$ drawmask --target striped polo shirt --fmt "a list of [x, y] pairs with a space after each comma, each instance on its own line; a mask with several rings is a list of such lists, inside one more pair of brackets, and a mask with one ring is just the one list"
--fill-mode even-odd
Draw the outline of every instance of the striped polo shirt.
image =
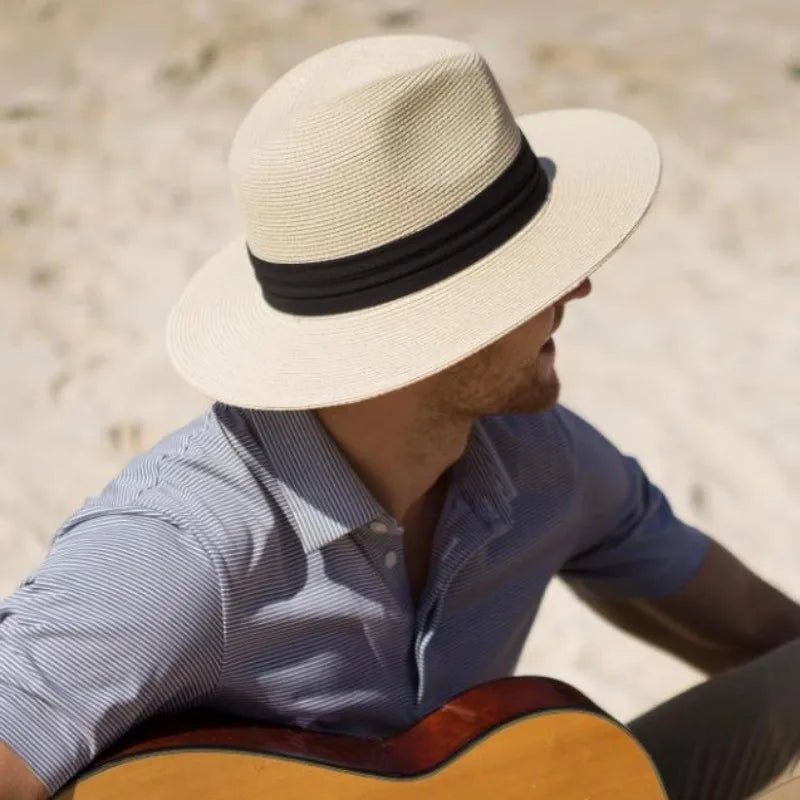
[[0, 734], [54, 793], [129, 728], [157, 713], [200, 706], [283, 725], [380, 737], [405, 729], [455, 694], [479, 683], [512, 674], [549, 580], [556, 575], [602, 595], [651, 597], [670, 593], [684, 584], [698, 567], [709, 539], [674, 516], [663, 494], [650, 482], [635, 459], [624, 455], [587, 422], [560, 404], [542, 413], [489, 416], [473, 425], [465, 452], [455, 466], [433, 543], [427, 584], [415, 606], [407, 583], [400, 524], [376, 501], [312, 411], [254, 411], [217, 403], [132, 461], [97, 495], [89, 498], [59, 526], [44, 560], [0, 606]]

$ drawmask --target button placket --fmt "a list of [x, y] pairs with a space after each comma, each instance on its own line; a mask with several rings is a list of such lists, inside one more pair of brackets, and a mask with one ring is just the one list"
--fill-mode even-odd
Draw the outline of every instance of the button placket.
[[394, 527], [381, 520], [373, 520], [355, 533], [354, 537], [359, 547], [392, 594], [402, 611], [407, 614], [411, 604], [411, 595], [405, 575], [401, 532]]
[[493, 517], [486, 520], [479, 530], [472, 530], [468, 536], [450, 543], [443, 556], [437, 576], [435, 588], [424, 607], [419, 609], [415, 627], [415, 654], [418, 680], [417, 687], [417, 704], [423, 704], [427, 687], [430, 681], [426, 675], [426, 654], [433, 636], [434, 629], [438, 624], [442, 615], [446, 597], [458, 574], [479, 549], [488, 546], [489, 542], [511, 529], [511, 523], [500, 517]]
[[388, 527], [385, 522], [378, 520], [370, 522], [369, 526], [370, 530], [374, 533], [380, 534], [384, 534], [388, 532]]
[[414, 651], [417, 676], [417, 686], [416, 701], [418, 705], [423, 701], [427, 688], [428, 680], [426, 672], [426, 652], [433, 637], [434, 627], [439, 616], [444, 587], [441, 577], [448, 572], [448, 565], [452, 557], [459, 548], [458, 540], [453, 538], [451, 532], [459, 517], [463, 514], [464, 502], [460, 492], [452, 491], [452, 486], [442, 513], [442, 519], [447, 519], [448, 527], [442, 527], [441, 521], [434, 538], [429, 582], [422, 594], [422, 601], [416, 611], [414, 634]]

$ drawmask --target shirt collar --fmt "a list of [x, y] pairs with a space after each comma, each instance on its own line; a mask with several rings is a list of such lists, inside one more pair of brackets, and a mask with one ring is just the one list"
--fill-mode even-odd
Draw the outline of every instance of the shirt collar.
[[[377, 519], [390, 520], [390, 516], [362, 481], [312, 410], [275, 411], [242, 409], [243, 413], [250, 415], [283, 500], [283, 507], [288, 513], [306, 555]], [[452, 469], [452, 479], [478, 513], [487, 520], [499, 516], [511, 523], [511, 503], [518, 493], [482, 421], [476, 421], [473, 425], [465, 452]]]

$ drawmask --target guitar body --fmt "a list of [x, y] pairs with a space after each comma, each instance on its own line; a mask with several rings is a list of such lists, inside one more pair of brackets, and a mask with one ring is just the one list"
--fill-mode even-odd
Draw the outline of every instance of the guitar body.
[[155, 718], [130, 732], [56, 796], [56, 800], [237, 800], [332, 798], [339, 800], [405, 800], [410, 796], [443, 800], [607, 800], [668, 800], [649, 756], [623, 726], [614, 721], [571, 686], [553, 679], [512, 677], [486, 683], [463, 692], [403, 733], [381, 740], [266, 726], [229, 716], [199, 712]]

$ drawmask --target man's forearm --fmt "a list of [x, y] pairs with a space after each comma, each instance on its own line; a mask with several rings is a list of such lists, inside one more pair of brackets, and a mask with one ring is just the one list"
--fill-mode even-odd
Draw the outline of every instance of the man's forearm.
[[580, 595], [588, 604], [614, 625], [651, 644], [672, 654], [709, 675], [713, 675], [746, 662], [800, 636], [800, 606], [794, 604], [794, 609], [784, 617], [776, 620], [757, 634], [720, 636], [702, 635], [658, 612], [640, 601], [601, 600]]
[[23, 760], [6, 744], [0, 740], [0, 800], [45, 800], [49, 795], [45, 787], [34, 774]]
[[800, 605], [749, 570], [721, 545], [712, 541], [704, 562], [686, 586], [671, 596], [653, 600], [638, 599], [624, 600], [597, 598], [578, 592], [582, 599], [617, 626], [673, 654], [705, 672], [712, 675], [738, 665], [800, 637]]

